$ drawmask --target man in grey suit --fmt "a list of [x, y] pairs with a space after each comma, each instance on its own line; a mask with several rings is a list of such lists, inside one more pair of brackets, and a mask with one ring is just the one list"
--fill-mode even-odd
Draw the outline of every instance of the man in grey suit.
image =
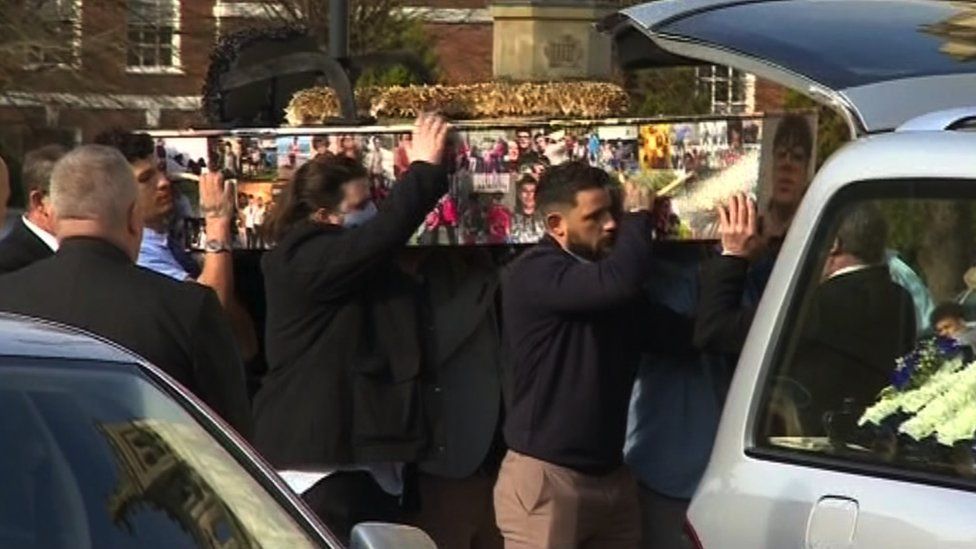
[[485, 250], [453, 248], [409, 252], [421, 263], [418, 272], [425, 286], [425, 350], [430, 368], [426, 390], [432, 441], [431, 456], [418, 465], [419, 510], [409, 519], [430, 534], [438, 546], [463, 549], [502, 548], [502, 539], [495, 523], [492, 492], [502, 451], [498, 427], [501, 420], [500, 334], [496, 304], [499, 276], [491, 257]]

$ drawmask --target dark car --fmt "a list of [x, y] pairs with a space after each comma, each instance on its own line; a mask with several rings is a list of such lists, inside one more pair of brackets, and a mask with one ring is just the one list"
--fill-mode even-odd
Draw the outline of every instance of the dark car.
[[[113, 344], [70, 328], [0, 313], [0, 487], [0, 548], [173, 548], [177, 547], [270, 548], [342, 547], [336, 539], [238, 435], [194, 397], [152, 365]], [[362, 525], [353, 536], [352, 547], [433, 547], [423, 532], [401, 525]]]

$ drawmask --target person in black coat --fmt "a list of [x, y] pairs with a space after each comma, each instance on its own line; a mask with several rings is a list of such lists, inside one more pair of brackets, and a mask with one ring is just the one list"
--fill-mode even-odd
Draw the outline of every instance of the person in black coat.
[[136, 206], [136, 183], [125, 157], [113, 149], [95, 145], [79, 147], [59, 161], [52, 174], [51, 202], [58, 216], [57, 234], [61, 244], [56, 255], [0, 278], [0, 310], [22, 314], [75, 326], [121, 345], [156, 365], [210, 406], [245, 437], [249, 436], [252, 423], [242, 367], [229, 325], [212, 290], [200, 285], [177, 282], [134, 265], [141, 238], [140, 210]]
[[879, 391], [889, 384], [896, 359], [910, 351], [914, 345], [916, 331], [915, 312], [911, 295], [893, 281], [885, 260], [887, 225], [879, 209], [868, 202], [853, 207], [842, 217], [824, 266], [823, 279], [813, 292], [809, 308], [801, 324], [798, 342], [789, 374], [811, 394], [810, 404], [800, 410], [805, 432], [816, 435], [826, 432], [824, 413], [841, 410], [845, 399], [851, 400], [856, 407], [863, 408], [873, 404]]
[[[893, 281], [885, 262], [887, 225], [880, 211], [870, 203], [862, 203], [845, 212], [836, 230], [835, 239], [828, 253], [821, 280], [813, 290], [809, 306], [796, 334], [796, 349], [782, 373], [797, 382], [809, 396], [810, 403], [798, 410], [804, 435], [818, 435], [824, 432], [824, 412], [842, 409], [843, 399], [852, 399], [859, 407], [870, 405], [878, 391], [887, 384], [896, 359], [912, 349], [916, 332], [914, 308], [911, 295]], [[719, 213], [724, 254], [707, 264], [702, 276], [701, 299], [695, 327], [695, 343], [701, 348], [732, 353], [741, 351], [756, 312], [755, 307], [741, 305], [750, 259], [759, 254], [763, 245], [756, 227], [755, 205], [744, 196], [735, 196]]]
[[409, 167], [372, 220], [360, 227], [343, 229], [344, 185], [369, 176], [360, 162], [340, 156], [325, 157], [304, 163], [286, 188], [270, 223], [277, 246], [262, 259], [267, 299], [266, 342], [269, 371], [255, 398], [256, 446], [277, 469], [315, 471], [322, 477], [302, 496], [339, 537], [346, 537], [354, 524], [366, 520], [393, 520], [398, 515], [397, 498], [402, 493], [401, 464], [419, 459], [428, 442], [421, 405], [421, 375], [422, 355], [418, 321], [418, 285], [395, 265], [395, 252], [406, 243], [448, 188], [447, 174], [441, 163], [448, 126], [440, 117], [422, 116], [414, 129]]
[[55, 164], [66, 152], [64, 148], [58, 145], [50, 145], [28, 152], [25, 156], [22, 172], [22, 182], [24, 195], [27, 199], [27, 209], [24, 215], [16, 221], [10, 232], [0, 243], [0, 274], [15, 271], [42, 259], [52, 256], [57, 248], [53, 217], [49, 199], [50, 176]]

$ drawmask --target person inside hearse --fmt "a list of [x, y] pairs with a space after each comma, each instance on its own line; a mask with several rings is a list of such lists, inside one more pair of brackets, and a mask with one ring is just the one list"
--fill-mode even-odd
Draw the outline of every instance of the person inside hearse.
[[976, 350], [976, 328], [967, 323], [965, 317], [965, 309], [961, 304], [953, 302], [946, 302], [936, 307], [931, 314], [930, 320], [936, 334], [944, 338], [950, 338], [963, 345], [967, 345]]
[[833, 241], [827, 252], [821, 280], [813, 290], [799, 329], [791, 367], [787, 372], [811, 397], [808, 405], [798, 410], [805, 434], [815, 436], [825, 432], [824, 415], [828, 412], [841, 410], [846, 399], [858, 407], [868, 406], [888, 383], [896, 360], [911, 350], [916, 340], [915, 313], [911, 295], [892, 280], [885, 259], [888, 228], [884, 216], [875, 204], [864, 202], [851, 207], [840, 220]]

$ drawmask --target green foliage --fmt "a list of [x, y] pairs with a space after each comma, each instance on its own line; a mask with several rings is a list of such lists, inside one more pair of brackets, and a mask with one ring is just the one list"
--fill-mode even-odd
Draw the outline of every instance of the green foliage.
[[689, 115], [708, 114], [710, 106], [708, 98], [698, 92], [698, 86], [694, 68], [686, 67], [663, 69], [652, 69], [636, 71], [625, 76], [625, 88], [631, 96], [633, 116]]
[[[416, 54], [427, 68], [436, 76], [438, 60], [431, 41], [425, 30], [423, 23], [415, 19], [405, 19], [398, 22], [396, 35], [391, 33], [388, 37], [389, 41], [385, 49], [405, 51]], [[407, 67], [397, 65], [380, 69], [369, 69], [363, 72], [355, 84], [357, 87], [420, 84], [420, 80]]]
[[817, 171], [828, 158], [850, 140], [850, 131], [843, 117], [832, 108], [821, 105], [808, 97], [798, 92], [788, 90], [784, 102], [784, 108], [788, 110], [818, 109], [817, 148], [816, 164]]
[[[927, 214], [925, 204], [919, 201], [897, 200], [893, 201], [881, 201], [879, 205], [888, 223], [888, 247], [899, 251], [899, 255], [910, 265], [917, 266], [917, 259], [919, 250], [922, 245], [924, 233], [920, 229], [925, 226]], [[916, 272], [920, 271], [916, 268]]]
[[[430, 71], [436, 75], [437, 61], [432, 38], [421, 21], [402, 12], [405, 3], [401, 0], [351, 0], [349, 12], [349, 48], [351, 55], [378, 52], [403, 51], [416, 54]], [[328, 18], [329, 0], [265, 0], [262, 4], [281, 21], [301, 24], [308, 28], [312, 36], [316, 36], [324, 47], [328, 45], [330, 26]], [[409, 69], [401, 65], [364, 71], [355, 85], [360, 86], [383, 85], [404, 85], [419, 82]]]

